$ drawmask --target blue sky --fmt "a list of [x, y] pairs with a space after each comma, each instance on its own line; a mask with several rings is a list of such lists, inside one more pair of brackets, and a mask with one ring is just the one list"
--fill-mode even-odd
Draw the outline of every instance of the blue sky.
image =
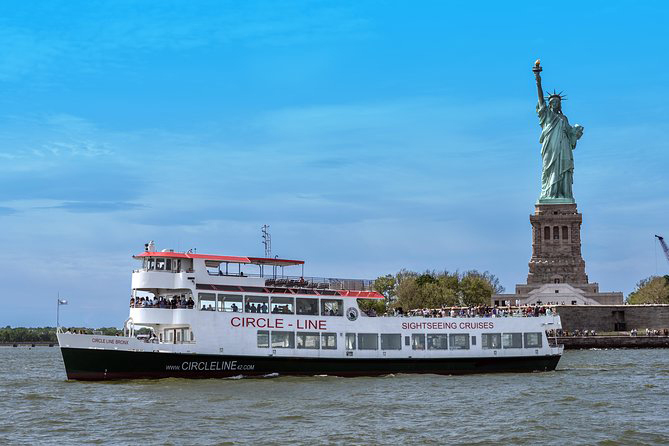
[[64, 325], [121, 325], [127, 314], [132, 257], [152, 238], [159, 247], [230, 255], [263, 255], [259, 227], [270, 224], [275, 255], [306, 260], [305, 274], [368, 278], [408, 269], [488, 270], [498, 276], [508, 291], [525, 280], [531, 250], [529, 216], [539, 193], [541, 161], [532, 63], [542, 58], [544, 86], [568, 93], [564, 109], [571, 122], [582, 124], [586, 131], [575, 152], [575, 197], [583, 216], [583, 252], [589, 277], [605, 290], [630, 292], [640, 278], [669, 270], [652, 235], [669, 233], [669, 187], [667, 58], [669, 7], [663, 2], [379, 2], [66, 1], [42, 2], [4, 1], [0, 5], [0, 189], [0, 268], [6, 288], [0, 325], [54, 325], [56, 293], [70, 299], [61, 316]]

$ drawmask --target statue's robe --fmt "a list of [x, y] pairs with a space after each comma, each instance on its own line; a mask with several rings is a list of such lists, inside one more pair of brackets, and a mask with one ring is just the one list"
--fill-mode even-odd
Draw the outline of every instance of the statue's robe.
[[537, 106], [537, 111], [542, 129], [540, 140], [542, 147], [541, 153], [543, 162], [542, 183], [542, 189], [540, 199], [558, 198], [573, 199], [573, 194], [572, 190], [574, 163], [572, 151], [575, 147], [579, 137], [577, 129], [569, 124], [567, 117], [550, 109], [542, 100]]

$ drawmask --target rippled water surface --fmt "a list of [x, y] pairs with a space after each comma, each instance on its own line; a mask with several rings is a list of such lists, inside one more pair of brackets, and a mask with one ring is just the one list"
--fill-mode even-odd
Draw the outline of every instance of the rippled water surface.
[[58, 348], [0, 348], [0, 444], [399, 444], [415, 445], [426, 444], [554, 444], [565, 445], [669, 444], [669, 350], [617, 350], [565, 352], [556, 372], [525, 374], [500, 374], [473, 376], [396, 375], [378, 378], [339, 378], [333, 377], [206, 380], [142, 380], [107, 383], [67, 382]]

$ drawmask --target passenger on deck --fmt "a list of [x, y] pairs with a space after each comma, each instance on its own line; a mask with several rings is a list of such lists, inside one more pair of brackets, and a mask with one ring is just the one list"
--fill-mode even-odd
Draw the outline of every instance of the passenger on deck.
[[263, 302], [261, 307], [261, 311], [259, 312], [263, 313], [267, 313], [268, 312], [268, 308], [266, 303]]
[[237, 303], [233, 303], [231, 306], [231, 310], [234, 312], [238, 312], [239, 310], [239, 309], [236, 304]]
[[191, 295], [189, 298], [187, 302], [187, 308], [192, 309], [194, 306], [194, 302]]

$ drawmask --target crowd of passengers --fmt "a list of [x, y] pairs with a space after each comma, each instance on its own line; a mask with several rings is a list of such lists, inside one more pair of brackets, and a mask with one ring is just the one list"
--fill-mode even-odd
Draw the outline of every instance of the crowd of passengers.
[[[557, 314], [554, 308], [546, 306], [532, 305], [527, 306], [513, 307], [484, 306], [466, 307], [443, 307], [439, 309], [416, 309], [405, 311], [400, 307], [396, 308], [393, 313], [384, 314], [388, 316], [418, 316], [430, 318], [457, 317], [467, 318], [476, 317], [528, 317], [549, 316]], [[376, 316], [376, 313], [372, 311], [368, 316]]]
[[133, 298], [130, 299], [130, 308], [154, 308], [177, 309], [191, 309], [196, 305], [191, 296], [187, 300], [184, 295], [179, 296], [173, 296], [170, 300], [164, 297], [154, 298], [145, 297]]
[[[586, 329], [580, 330], [577, 329], [572, 331], [558, 329], [560, 330], [553, 331], [555, 330], [550, 331], [550, 336], [567, 337], [578, 337], [597, 336], [597, 332], [594, 330], [590, 330]], [[653, 329], [645, 328], [645, 336], [660, 336], [669, 337], [669, 328], [659, 329]], [[635, 328], [629, 331], [629, 336], [638, 336], [638, 329]]]

